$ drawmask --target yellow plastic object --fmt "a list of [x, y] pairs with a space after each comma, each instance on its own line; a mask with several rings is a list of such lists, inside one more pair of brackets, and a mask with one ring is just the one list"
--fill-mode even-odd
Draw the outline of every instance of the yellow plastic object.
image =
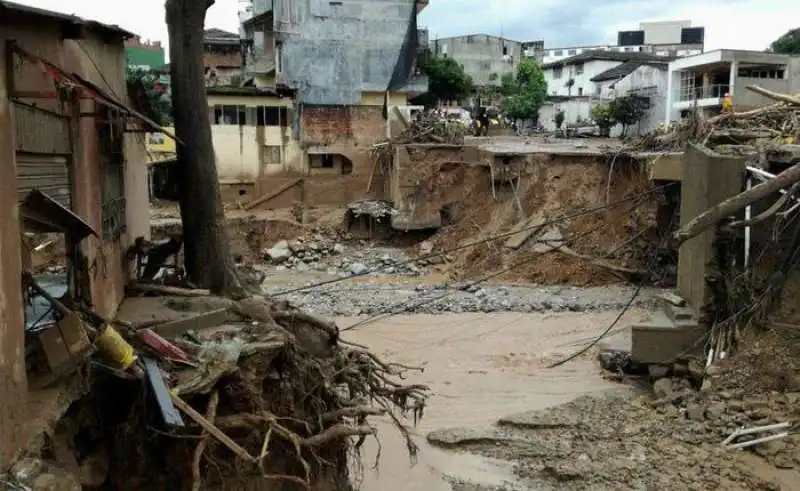
[[119, 333], [110, 326], [107, 326], [96, 336], [95, 343], [99, 351], [108, 358], [118, 363], [123, 370], [128, 369], [136, 361], [137, 357], [134, 348], [126, 341], [122, 337]]

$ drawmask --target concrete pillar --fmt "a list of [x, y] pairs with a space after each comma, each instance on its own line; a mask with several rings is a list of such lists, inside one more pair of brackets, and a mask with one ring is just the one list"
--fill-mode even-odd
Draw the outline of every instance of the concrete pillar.
[[[703, 147], [692, 146], [685, 152], [682, 168], [680, 225], [684, 226], [693, 218], [720, 202], [742, 191], [745, 171], [745, 159], [717, 154]], [[708, 290], [707, 279], [712, 272], [713, 250], [712, 246], [715, 230], [711, 228], [682, 244], [679, 250], [678, 279], [678, 292], [699, 315], [702, 321], [702, 312], [708, 300]]]
[[0, 473], [10, 465], [10, 460], [23, 443], [27, 416], [27, 383], [25, 367], [23, 298], [21, 284], [21, 238], [17, 198], [13, 106], [9, 98], [9, 92], [13, 67], [9, 44], [0, 36], [0, 171], [4, 177], [0, 181], [0, 402]]
[[707, 71], [702, 74], [702, 94], [697, 98], [700, 99], [707, 98], [712, 96], [710, 88], [710, 75]]
[[678, 84], [674, 83], [678, 72], [671, 69], [669, 69], [667, 75], [666, 104], [665, 123], [668, 124], [673, 120], [673, 108], [674, 104], [678, 99], [677, 94]]
[[735, 96], [734, 95], [734, 91], [735, 83], [738, 71], [738, 61], [732, 61], [730, 66], [729, 87], [728, 91], [731, 97]]

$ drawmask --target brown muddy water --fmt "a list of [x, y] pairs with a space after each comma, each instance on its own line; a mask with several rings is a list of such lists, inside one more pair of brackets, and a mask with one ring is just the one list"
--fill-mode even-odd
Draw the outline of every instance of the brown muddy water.
[[[361, 454], [365, 468], [361, 485], [362, 491], [451, 491], [445, 476], [485, 486], [502, 486], [514, 482], [513, 464], [461, 452], [451, 452], [432, 447], [424, 439], [429, 431], [451, 427], [484, 427], [504, 416], [565, 403], [583, 394], [616, 387], [601, 377], [601, 372], [593, 357], [586, 355], [556, 369], [546, 369], [547, 365], [569, 354], [603, 331], [616, 316], [617, 312], [598, 313], [530, 314], [517, 313], [398, 316], [345, 332], [343, 338], [368, 346], [386, 360], [425, 367], [424, 373], [409, 376], [408, 383], [427, 383], [433, 392], [423, 419], [416, 428], [409, 420], [408, 426], [421, 450], [416, 465], [411, 468], [404, 441], [387, 422], [379, 422], [381, 463], [377, 471], [371, 470], [379, 446], [370, 440]], [[616, 346], [629, 345], [629, 334], [623, 332], [604, 343]], [[630, 311], [623, 320], [622, 326], [644, 316], [643, 311]], [[341, 318], [336, 320], [341, 327], [353, 324], [357, 319]]]

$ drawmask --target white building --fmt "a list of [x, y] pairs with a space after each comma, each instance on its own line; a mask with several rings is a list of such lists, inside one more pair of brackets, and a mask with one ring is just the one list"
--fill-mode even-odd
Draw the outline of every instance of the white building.
[[616, 97], [631, 94], [637, 94], [650, 98], [651, 110], [637, 128], [637, 132], [646, 132], [661, 123], [667, 91], [668, 58], [643, 53], [604, 51], [587, 51], [582, 54], [563, 60], [543, 65], [544, 75], [547, 82], [549, 99], [540, 112], [540, 124], [550, 131], [555, 129], [554, 116], [559, 110], [565, 113], [564, 126], [579, 126], [583, 124], [592, 124], [591, 107], [597, 104], [609, 102]]
[[793, 94], [800, 92], [800, 57], [753, 51], [731, 50], [716, 50], [711, 52], [672, 61], [669, 65], [667, 99], [665, 111], [667, 122], [678, 120], [682, 114], [692, 110], [695, 105], [705, 117], [720, 113], [723, 99], [726, 93], [730, 93], [735, 111], [742, 111], [769, 104], [775, 101], [746, 89], [747, 85], [756, 85], [775, 92]]
[[607, 51], [627, 53], [637, 52], [672, 57], [692, 56], [704, 52], [705, 27], [692, 27], [691, 21], [667, 21], [663, 22], [644, 22], [639, 24], [639, 30], [618, 32], [617, 44], [608, 44], [588, 46], [578, 46], [558, 48], [545, 48], [543, 54], [543, 63], [550, 63], [558, 61], [590, 51]]

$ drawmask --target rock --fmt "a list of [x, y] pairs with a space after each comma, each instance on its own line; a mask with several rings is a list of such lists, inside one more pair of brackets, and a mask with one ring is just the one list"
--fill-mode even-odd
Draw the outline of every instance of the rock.
[[337, 243], [333, 246], [332, 251], [332, 253], [338, 255], [344, 254], [345, 250], [346, 250], [345, 246], [339, 243]]
[[773, 462], [776, 468], [786, 470], [795, 469], [796, 465], [794, 461], [788, 457], [781, 455], [776, 456]]
[[356, 262], [349, 265], [348, 270], [352, 275], [363, 275], [369, 272], [369, 268], [365, 264]]
[[726, 412], [726, 405], [723, 403], [717, 403], [710, 406], [706, 409], [706, 417], [712, 421], [721, 419], [725, 416]]
[[695, 421], [705, 421], [705, 409], [701, 404], [692, 403], [687, 406], [686, 413], [688, 419]]
[[654, 383], [653, 388], [654, 393], [656, 398], [660, 399], [670, 397], [674, 392], [674, 388], [672, 380], [668, 378], [661, 378]]
[[754, 452], [763, 457], [771, 457], [776, 455], [785, 449], [786, 445], [785, 441], [781, 440], [774, 440], [763, 443], [754, 446]]
[[421, 255], [428, 255], [432, 253], [434, 248], [434, 244], [430, 241], [422, 241], [419, 245], [419, 251]]
[[37, 476], [43, 472], [44, 468], [44, 464], [40, 459], [34, 458], [25, 458], [16, 462], [11, 468], [10, 473], [14, 478], [17, 481], [25, 485], [30, 485]]
[[284, 240], [278, 242], [271, 248], [266, 251], [267, 256], [274, 262], [281, 262], [285, 261], [290, 258], [293, 254], [289, 246], [289, 242]]
[[648, 366], [648, 372], [650, 376], [654, 379], [659, 379], [667, 376], [670, 370], [670, 366], [666, 365], [652, 364]]

